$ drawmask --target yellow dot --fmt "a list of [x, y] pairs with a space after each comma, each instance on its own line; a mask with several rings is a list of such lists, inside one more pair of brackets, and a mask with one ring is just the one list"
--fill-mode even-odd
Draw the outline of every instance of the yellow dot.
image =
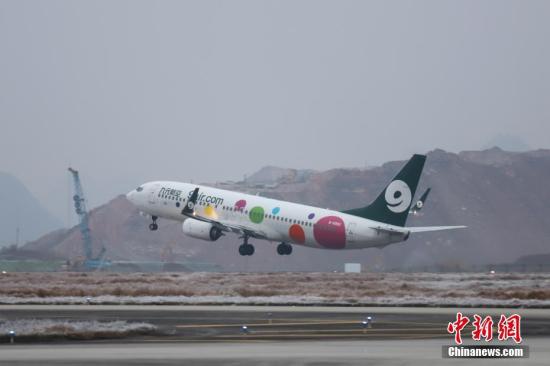
[[204, 212], [205, 216], [209, 217], [213, 217], [217, 216], [215, 210], [212, 206], [209, 205], [205, 207]]

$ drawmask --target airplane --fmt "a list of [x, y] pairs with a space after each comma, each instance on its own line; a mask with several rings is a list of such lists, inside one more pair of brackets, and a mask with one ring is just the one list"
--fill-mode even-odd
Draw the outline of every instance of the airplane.
[[279, 243], [276, 250], [279, 255], [290, 255], [293, 250], [292, 244], [315, 248], [339, 250], [376, 247], [381, 248], [393, 243], [405, 241], [414, 233], [465, 228], [465, 226], [445, 226], [409, 227], [405, 226], [409, 211], [426, 158], [425, 155], [415, 154], [369, 206], [342, 211], [332, 210], [195, 184], [170, 181], [154, 181], [143, 184], [127, 194], [127, 198], [142, 212], [148, 214], [152, 220], [149, 229], [153, 231], [158, 230], [157, 219], [163, 218], [182, 222], [183, 233], [191, 237], [214, 242], [227, 233], [237, 233], [243, 241], [238, 250], [241, 255], [250, 256], [254, 254], [254, 246], [248, 242], [250, 238]]
[[424, 205], [431, 190], [431, 188], [428, 188], [421, 196], [417, 202], [412, 206], [409, 212], [409, 214], [417, 215], [424, 206]]

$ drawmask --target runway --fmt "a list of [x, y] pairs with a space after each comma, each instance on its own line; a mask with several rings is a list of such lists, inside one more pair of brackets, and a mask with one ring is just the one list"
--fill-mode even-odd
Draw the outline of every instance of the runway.
[[[133, 338], [132, 341], [221, 341], [335, 339], [424, 339], [448, 337], [446, 330], [447, 323], [453, 320], [458, 310], [466, 314], [490, 314], [497, 317], [501, 314], [515, 312], [523, 316], [523, 333], [527, 335], [550, 335], [550, 311], [545, 309], [471, 309], [384, 307], [330, 307], [240, 306], [157, 306], [83, 305], [79, 306], [29, 305], [2, 305], [0, 309], [0, 319], [12, 320], [25, 318], [71, 320], [94, 320], [99, 321], [120, 320], [151, 323], [157, 327], [157, 332], [150, 336]], [[368, 317], [373, 318], [367, 328], [361, 323]], [[241, 330], [244, 325], [248, 328], [246, 333]]]
[[52, 365], [96, 365], [100, 363], [107, 365], [180, 365], [184, 364], [197, 365], [356, 365], [439, 365], [444, 364], [465, 365], [494, 363], [500, 365], [547, 365], [550, 358], [549, 337], [529, 339], [530, 359], [501, 359], [495, 360], [473, 359], [442, 359], [441, 347], [450, 343], [445, 340], [439, 339], [421, 340], [319, 341], [282, 342], [272, 341], [176, 343], [172, 342], [150, 343], [131, 343], [109, 344], [105, 343], [48, 345], [20, 345], [0, 348], [0, 364], [11, 365], [18, 364], [47, 366]]
[[[550, 359], [550, 311], [545, 309], [478, 309], [377, 307], [373, 308], [346, 307], [180, 306], [105, 306], [84, 305], [80, 306], [0, 306], [0, 319], [41, 318], [71, 320], [121, 320], [152, 323], [159, 328], [155, 334], [118, 340], [71, 341], [51, 342], [46, 345], [39, 343], [0, 344], [0, 364], [76, 364], [91, 365], [100, 362], [133, 365], [151, 364], [170, 365], [192, 360], [193, 365], [219, 364], [252, 365], [260, 364], [279, 365], [302, 365], [347, 364], [354, 365], [377, 364], [381, 365], [398, 363], [426, 365], [450, 362], [457, 364], [472, 364], [471, 360], [448, 360], [441, 357], [441, 346], [452, 344], [452, 338], [445, 330], [447, 323], [454, 320], [457, 310], [467, 314], [490, 314], [496, 317], [502, 314], [519, 313], [522, 317], [522, 333], [526, 343], [531, 349], [530, 359], [498, 360], [499, 364], [547, 364]], [[373, 318], [371, 326], [366, 327], [361, 322], [369, 316]], [[247, 325], [248, 331], [243, 333], [242, 325]]]

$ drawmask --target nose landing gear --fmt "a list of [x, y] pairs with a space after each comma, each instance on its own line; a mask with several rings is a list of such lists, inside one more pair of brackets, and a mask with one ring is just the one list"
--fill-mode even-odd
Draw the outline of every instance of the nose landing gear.
[[283, 242], [284, 243], [280, 243], [277, 247], [277, 253], [280, 255], [289, 255], [291, 254], [293, 249], [291, 245]]
[[149, 226], [149, 228], [151, 231], [155, 231], [158, 230], [158, 226], [156, 222], [156, 220], [159, 218], [156, 216], [152, 216], [152, 222]]

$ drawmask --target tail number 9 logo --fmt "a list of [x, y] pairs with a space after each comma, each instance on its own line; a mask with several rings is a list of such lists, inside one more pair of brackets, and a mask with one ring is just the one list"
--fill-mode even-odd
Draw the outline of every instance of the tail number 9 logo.
[[409, 208], [412, 198], [411, 191], [409, 187], [404, 181], [400, 180], [395, 180], [390, 183], [386, 189], [385, 194], [385, 199], [389, 210], [395, 213], [399, 213], [403, 212]]

